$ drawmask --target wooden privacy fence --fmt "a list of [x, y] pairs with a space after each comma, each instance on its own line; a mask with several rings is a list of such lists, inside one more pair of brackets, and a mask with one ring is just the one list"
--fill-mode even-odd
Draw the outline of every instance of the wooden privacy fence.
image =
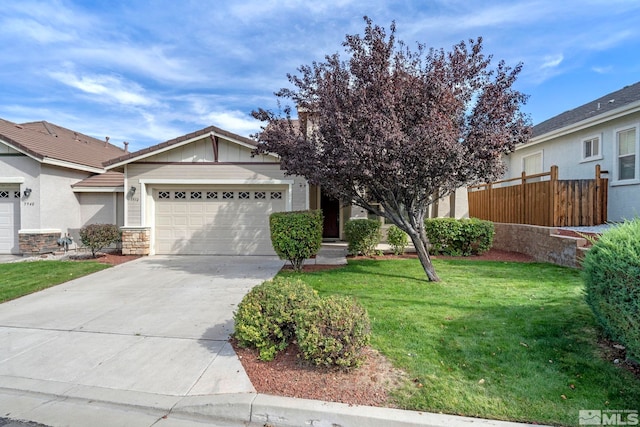
[[600, 177], [607, 171], [601, 171], [600, 165], [595, 166], [595, 179], [565, 180], [558, 180], [558, 166], [552, 166], [550, 172], [526, 176], [523, 172], [521, 177], [468, 187], [469, 216], [476, 218], [505, 223], [514, 223], [547, 226], [591, 226], [605, 223], [607, 219], [607, 201], [608, 179]]

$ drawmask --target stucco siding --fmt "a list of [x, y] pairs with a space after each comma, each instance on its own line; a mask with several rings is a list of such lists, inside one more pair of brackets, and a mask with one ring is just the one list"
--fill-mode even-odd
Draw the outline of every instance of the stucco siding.
[[81, 221], [83, 225], [94, 224], [117, 224], [116, 201], [117, 193], [79, 193], [79, 198], [81, 214]]
[[60, 168], [43, 164], [38, 188], [34, 188], [32, 196], [39, 205], [39, 209], [41, 213], [41, 222], [39, 228], [46, 229], [60, 229], [65, 234], [68, 230], [80, 228], [83, 224], [81, 214], [80, 204], [78, 195], [72, 191], [71, 185], [89, 176], [89, 173]]

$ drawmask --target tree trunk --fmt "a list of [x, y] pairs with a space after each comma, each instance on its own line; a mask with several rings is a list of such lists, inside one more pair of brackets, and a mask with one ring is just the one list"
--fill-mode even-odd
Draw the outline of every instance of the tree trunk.
[[428, 252], [426, 238], [422, 238], [419, 233], [408, 233], [411, 239], [415, 248], [422, 266], [429, 280], [435, 282], [439, 282], [440, 280], [434, 268]]

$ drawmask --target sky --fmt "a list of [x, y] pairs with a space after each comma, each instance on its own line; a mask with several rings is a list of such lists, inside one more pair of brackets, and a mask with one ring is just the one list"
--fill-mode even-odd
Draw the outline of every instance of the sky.
[[514, 88], [530, 96], [523, 109], [535, 124], [640, 80], [640, 3], [636, 0], [397, 0], [325, 0], [321, 1], [273, 0], [94, 0], [90, 1], [70, 0], [0, 0], [0, 118], [18, 123], [43, 120], [102, 139], [107, 135], [114, 145], [128, 140], [131, 152], [213, 125], [246, 137], [258, 132], [261, 124], [250, 115], [256, 108], [279, 110], [274, 92], [288, 86], [287, 73], [296, 74], [298, 68], [337, 52], [346, 59], [342, 44], [347, 34], [363, 34], [365, 15], [386, 29], [395, 20], [398, 38], [414, 48], [418, 42], [433, 48], [447, 50], [461, 41], [483, 37], [485, 53], [512, 66], [524, 64]]

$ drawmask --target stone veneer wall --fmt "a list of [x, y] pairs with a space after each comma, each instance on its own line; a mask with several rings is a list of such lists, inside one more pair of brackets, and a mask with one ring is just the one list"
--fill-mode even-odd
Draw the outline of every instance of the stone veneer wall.
[[122, 235], [122, 255], [149, 255], [150, 251], [150, 235], [151, 231], [149, 227], [121, 227]]
[[29, 256], [56, 252], [60, 249], [57, 242], [61, 235], [60, 231], [37, 232], [29, 232], [19, 233], [18, 239], [19, 243], [19, 249], [21, 254]]
[[584, 255], [584, 249], [587, 243], [586, 239], [557, 235], [557, 228], [518, 224], [495, 223], [495, 232], [493, 248], [502, 250], [522, 253], [530, 255], [536, 260], [575, 268], [580, 266], [580, 261]]

